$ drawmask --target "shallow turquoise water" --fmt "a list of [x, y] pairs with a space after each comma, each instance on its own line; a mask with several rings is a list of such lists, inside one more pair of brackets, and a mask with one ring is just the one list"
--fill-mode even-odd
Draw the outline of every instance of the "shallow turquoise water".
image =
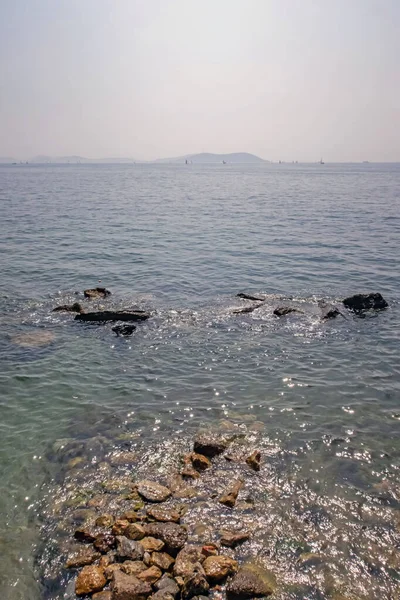
[[[85, 439], [106, 430], [111, 435], [139, 428], [155, 440], [223, 419], [252, 419], [264, 425], [263, 436], [294, 455], [305, 473], [322, 468], [317, 490], [328, 499], [340, 494], [359, 499], [370, 495], [384, 478], [391, 483], [385, 500], [396, 512], [400, 495], [397, 484], [399, 463], [400, 375], [399, 327], [400, 323], [400, 165], [369, 165], [273, 165], [261, 166], [85, 165], [0, 167], [1, 274], [0, 309], [0, 469], [0, 546], [5, 567], [2, 571], [4, 598], [40, 598], [32, 568], [32, 547], [37, 537], [37, 504], [43, 493], [41, 483], [58, 475], [44, 457], [55, 440], [73, 436]], [[55, 305], [78, 300], [74, 291], [105, 284], [114, 294], [100, 305], [147, 308], [154, 314], [128, 341], [114, 336], [110, 326], [84, 326], [68, 316], [50, 312]], [[336, 303], [346, 295], [362, 291], [380, 291], [390, 304], [389, 310], [362, 319], [351, 316], [321, 323], [318, 299]], [[248, 315], [234, 315], [232, 310], [249, 304], [235, 297], [239, 291], [269, 294], [264, 307]], [[54, 341], [35, 348], [21, 346], [19, 335], [40, 330], [53, 335]], [[304, 315], [278, 319], [271, 314], [275, 307], [293, 301], [304, 310]]]

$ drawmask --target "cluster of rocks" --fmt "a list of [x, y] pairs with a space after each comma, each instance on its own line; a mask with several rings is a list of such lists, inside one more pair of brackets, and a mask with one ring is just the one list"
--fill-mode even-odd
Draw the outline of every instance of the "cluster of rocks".
[[[123, 322], [121, 323], [144, 321], [150, 317], [150, 313], [146, 311], [136, 309], [131, 311], [114, 311], [110, 310], [92, 311], [86, 312], [81, 303], [76, 302], [71, 305], [61, 305], [54, 308], [52, 312], [64, 312], [77, 313], [74, 320], [90, 323]], [[85, 298], [89, 300], [104, 299], [111, 295], [110, 291], [102, 287], [97, 287], [92, 289], [86, 289], [83, 293]], [[119, 336], [130, 336], [136, 329], [136, 325], [118, 325], [111, 329]]]
[[[92, 525], [84, 525], [75, 530], [74, 537], [79, 545], [67, 560], [66, 568], [78, 570], [75, 582], [76, 597], [90, 597], [94, 600], [182, 600], [198, 599], [225, 585], [227, 600], [236, 600], [267, 596], [273, 593], [275, 586], [274, 576], [260, 565], [251, 561], [240, 566], [234, 549], [250, 538], [250, 532], [223, 530], [218, 542], [210, 542], [199, 545], [189, 543], [187, 529], [181, 522], [184, 512], [182, 507], [165, 504], [173, 495], [172, 489], [154, 481], [144, 479], [135, 484], [135, 492], [142, 501], [120, 515], [100, 514]], [[227, 450], [228, 444], [226, 440], [216, 436], [202, 434], [195, 439], [192, 452], [182, 457], [181, 478], [200, 478], [202, 472], [210, 468], [213, 459]], [[243, 481], [239, 479], [231, 484], [216, 501], [233, 510]], [[247, 466], [256, 471], [260, 471], [261, 453], [256, 450], [246, 458]], [[226, 460], [231, 460], [230, 454], [225, 454]]]
[[[367, 294], [358, 294], [345, 298], [342, 302], [345, 308], [360, 316], [364, 315], [365, 311], [372, 310], [382, 310], [388, 307], [387, 302], [380, 293], [369, 293]], [[234, 314], [252, 313], [263, 305], [266, 299], [261, 297], [239, 292], [236, 297], [258, 303], [259, 304], [239, 309], [234, 311]], [[321, 320], [327, 320], [335, 318], [340, 315], [344, 316], [342, 312], [336, 307], [329, 305], [323, 301], [318, 304], [322, 310]], [[279, 306], [272, 311], [275, 316], [280, 317], [293, 313], [303, 314], [303, 311], [293, 306]]]

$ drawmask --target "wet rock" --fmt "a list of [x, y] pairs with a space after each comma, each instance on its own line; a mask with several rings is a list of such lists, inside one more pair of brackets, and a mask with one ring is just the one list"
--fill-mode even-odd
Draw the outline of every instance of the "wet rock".
[[136, 576], [140, 573], [147, 570], [148, 567], [147, 567], [143, 561], [124, 561], [121, 565], [121, 570], [125, 573], [129, 575], [136, 575]]
[[174, 566], [173, 572], [175, 576], [179, 576], [186, 578], [190, 576], [195, 572], [200, 572], [205, 573], [202, 569], [201, 564], [204, 560], [204, 555], [202, 555], [201, 548], [194, 546], [185, 546], [178, 554]]
[[112, 600], [112, 596], [111, 591], [102, 591], [97, 593], [96, 593], [92, 596], [92, 600]]
[[164, 571], [168, 571], [174, 563], [175, 559], [167, 553], [163, 552], [152, 552], [150, 559], [150, 564], [156, 566]]
[[146, 535], [144, 527], [141, 524], [137, 523], [130, 523], [126, 529], [124, 530], [124, 534], [128, 539], [135, 540], [142, 540], [145, 536]]
[[79, 574], [76, 581], [75, 588], [75, 593], [79, 596], [90, 595], [103, 589], [107, 582], [103, 571], [100, 567], [94, 566], [85, 566]]
[[227, 489], [223, 495], [219, 498], [219, 502], [224, 505], [232, 508], [235, 506], [238, 495], [240, 491], [243, 486], [243, 481], [239, 479], [232, 483]]
[[234, 310], [233, 313], [234, 314], [242, 314], [251, 313], [262, 306], [263, 306], [263, 303], [260, 303], [260, 304], [253, 306], [243, 308]]
[[321, 565], [323, 563], [323, 559], [319, 554], [311, 552], [305, 552], [299, 555], [297, 562], [298, 564], [301, 568], [307, 568]]
[[248, 466], [250, 466], [253, 470], [258, 471], [260, 470], [261, 455], [260, 451], [256, 450], [246, 458], [246, 462]]
[[142, 546], [144, 547], [145, 551], [150, 553], [154, 552], [158, 552], [162, 550], [165, 546], [164, 542], [160, 540], [150, 536], [143, 538], [141, 541]]
[[166, 487], [155, 482], [147, 480], [143, 480], [138, 483], [137, 489], [139, 493], [145, 500], [153, 502], [163, 502], [168, 499], [171, 495], [171, 491]]
[[127, 575], [120, 571], [116, 571], [113, 576], [113, 580], [111, 585], [112, 591], [112, 600], [145, 600], [153, 592], [150, 584], [139, 579], [133, 575]]
[[201, 552], [204, 557], [214, 556], [218, 555], [218, 548], [216, 544], [208, 544], [202, 546]]
[[193, 467], [198, 471], [202, 471], [207, 469], [211, 467], [211, 461], [205, 456], [201, 454], [194, 452], [190, 454], [190, 456]]
[[160, 590], [156, 592], [151, 596], [150, 595], [150, 600], [174, 600], [174, 596], [173, 596], [166, 590]]
[[146, 534], [161, 540], [166, 544], [167, 550], [169, 552], [175, 553], [183, 547], [187, 540], [187, 530], [180, 525], [173, 523], [151, 523], [145, 525]]
[[244, 293], [239, 293], [238, 292], [237, 297], [247, 300], [262, 302], [266, 299], [264, 298], [254, 296]]
[[179, 587], [175, 581], [175, 580], [166, 574], [164, 574], [158, 582], [156, 582], [154, 587], [158, 590], [162, 590], [169, 593], [174, 599], [178, 595], [180, 591]]
[[98, 551], [102, 553], [106, 553], [110, 550], [115, 547], [116, 541], [115, 536], [108, 532], [104, 533], [98, 535], [94, 541], [93, 545]]
[[129, 527], [130, 523], [128, 520], [122, 519], [118, 519], [114, 524], [112, 528], [112, 534], [116, 536], [123, 535], [124, 535], [125, 530]]
[[239, 532], [227, 531], [223, 530], [225, 531], [221, 531], [221, 536], [220, 543], [224, 546], [233, 548], [242, 543], [246, 541], [250, 538], [250, 534], [247, 532]]
[[53, 312], [68, 312], [83, 313], [84, 311], [83, 307], [79, 303], [75, 303], [71, 305], [63, 305], [56, 307], [51, 311]]
[[115, 519], [112, 515], [108, 514], [104, 514], [96, 518], [95, 525], [99, 527], [104, 527], [108, 528], [112, 527], [115, 521]]
[[135, 452], [130, 452], [116, 451], [118, 452], [113, 452], [109, 458], [111, 466], [127, 466], [135, 464], [137, 460], [137, 456]]
[[125, 520], [129, 522], [136, 522], [139, 520], [139, 516], [137, 512], [135, 511], [127, 511], [123, 514], [122, 519], [123, 520]]
[[92, 564], [96, 560], [100, 558], [100, 553], [95, 551], [89, 547], [84, 547], [70, 556], [69, 556], [66, 564], [66, 568], [79, 568], [88, 565]]
[[194, 596], [203, 595], [203, 594], [207, 595], [209, 591], [209, 585], [205, 577], [202, 573], [195, 573], [184, 580], [181, 592], [183, 600], [188, 600]]
[[117, 546], [117, 554], [120, 558], [125, 559], [129, 559], [134, 561], [143, 559], [144, 553], [144, 548], [139, 542], [131, 540], [123, 536], [116, 536]]
[[194, 452], [203, 455], [207, 457], [212, 458], [224, 452], [228, 446], [228, 443], [225, 439], [213, 434], [202, 434], [195, 438], [194, 445]]
[[118, 325], [114, 327], [111, 330], [117, 334], [117, 336], [121, 336], [126, 337], [132, 335], [135, 330], [136, 330], [136, 326], [134, 325]]
[[321, 317], [322, 320], [328, 320], [333, 319], [342, 314], [337, 308], [333, 307], [330, 308], [326, 309], [325, 309]]
[[210, 583], [216, 583], [223, 580], [229, 575], [236, 573], [238, 569], [238, 562], [229, 557], [221, 555], [217, 556], [211, 556], [205, 559], [203, 566], [205, 573], [207, 578]]
[[188, 464], [183, 468], [181, 473], [183, 477], [194, 479], [198, 479], [200, 477], [199, 472], [190, 464]]
[[153, 565], [144, 571], [143, 571], [137, 575], [138, 578], [151, 584], [152, 585], [161, 578], [162, 574], [162, 571], [157, 567]]
[[275, 589], [275, 578], [269, 571], [258, 565], [254, 564], [247, 564], [240, 568], [238, 572], [228, 584], [226, 590], [226, 595], [228, 600], [243, 600], [272, 595]]
[[103, 287], [95, 287], [97, 288], [88, 289], [84, 290], [84, 296], [89, 299], [94, 299], [103, 298], [107, 297], [111, 295], [110, 291]]
[[353, 296], [343, 299], [343, 303], [346, 308], [355, 312], [359, 312], [370, 309], [377, 310], [381, 310], [387, 308], [388, 304], [385, 300], [380, 293], [370, 293], [368, 294], [357, 294]]
[[150, 317], [150, 313], [136, 311], [134, 312], [110, 311], [100, 311], [96, 312], [92, 312], [75, 315], [75, 320], [86, 322], [98, 322], [100, 323], [112, 321], [119, 321], [123, 322], [142, 321], [146, 320]]
[[174, 508], [170, 508], [161, 506], [153, 506], [148, 508], [146, 512], [147, 516], [152, 518], [157, 521], [164, 522], [179, 522], [180, 518], [180, 512]]
[[74, 537], [79, 541], [85, 543], [93, 543], [101, 531], [97, 528], [90, 527], [84, 526], [77, 529], [74, 533]]
[[273, 314], [279, 317], [287, 315], [291, 313], [302, 313], [302, 311], [292, 307], [277, 307], [273, 312]]

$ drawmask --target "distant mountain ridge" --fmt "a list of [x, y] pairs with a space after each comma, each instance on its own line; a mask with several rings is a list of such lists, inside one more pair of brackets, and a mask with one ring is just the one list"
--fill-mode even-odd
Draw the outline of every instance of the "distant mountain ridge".
[[15, 159], [11, 157], [0, 157], [0, 163], [6, 164], [9, 163], [16, 163], [28, 161], [29, 163], [40, 164], [66, 164], [70, 163], [75, 164], [122, 164], [145, 163], [161, 163], [178, 164], [187, 162], [195, 164], [218, 164], [224, 162], [230, 164], [258, 164], [270, 162], [263, 159], [253, 154], [245, 152], [223, 154], [209, 153], [190, 154], [179, 157], [164, 158], [148, 161], [140, 160], [136, 160], [132, 158], [121, 157], [95, 158], [95, 159], [83, 157], [78, 155], [62, 156], [55, 157], [44, 155], [38, 155], [29, 159]]

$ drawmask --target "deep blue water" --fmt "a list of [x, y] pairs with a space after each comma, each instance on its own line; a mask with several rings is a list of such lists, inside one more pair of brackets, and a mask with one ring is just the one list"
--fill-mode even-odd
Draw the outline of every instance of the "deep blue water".
[[[384, 480], [389, 481], [388, 503], [396, 513], [400, 496], [398, 485], [400, 398], [400, 165], [348, 165], [184, 166], [178, 165], [56, 165], [0, 166], [1, 279], [0, 300], [0, 514], [0, 541], [4, 598], [39, 598], [32, 581], [32, 545], [36, 540], [35, 507], [49, 470], [43, 455], [55, 440], [73, 435], [93, 437], [100, 422], [120, 423], [114, 427], [141, 428], [154, 438], [224, 419], [258, 423], [263, 436], [296, 455], [302, 468], [311, 475], [318, 464], [319, 492], [332, 500], [337, 493], [354, 498], [370, 493]], [[50, 312], [57, 305], [84, 299], [74, 293], [98, 285], [106, 286], [113, 295], [101, 305], [121, 308], [135, 306], [150, 310], [153, 316], [127, 340], [115, 337], [110, 326], [83, 326], [70, 316]], [[388, 310], [362, 318], [348, 314], [323, 323], [318, 301], [325, 300], [338, 306], [346, 294], [378, 290], [390, 304]], [[233, 310], [252, 304], [235, 297], [241, 291], [268, 295], [264, 306], [251, 314], [234, 315]], [[272, 314], [275, 307], [289, 303], [305, 312], [279, 319]], [[23, 336], [45, 332], [48, 341], [37, 347]], [[339, 448], [328, 452], [332, 440], [341, 440]], [[386, 587], [380, 590], [381, 598], [391, 598]]]

